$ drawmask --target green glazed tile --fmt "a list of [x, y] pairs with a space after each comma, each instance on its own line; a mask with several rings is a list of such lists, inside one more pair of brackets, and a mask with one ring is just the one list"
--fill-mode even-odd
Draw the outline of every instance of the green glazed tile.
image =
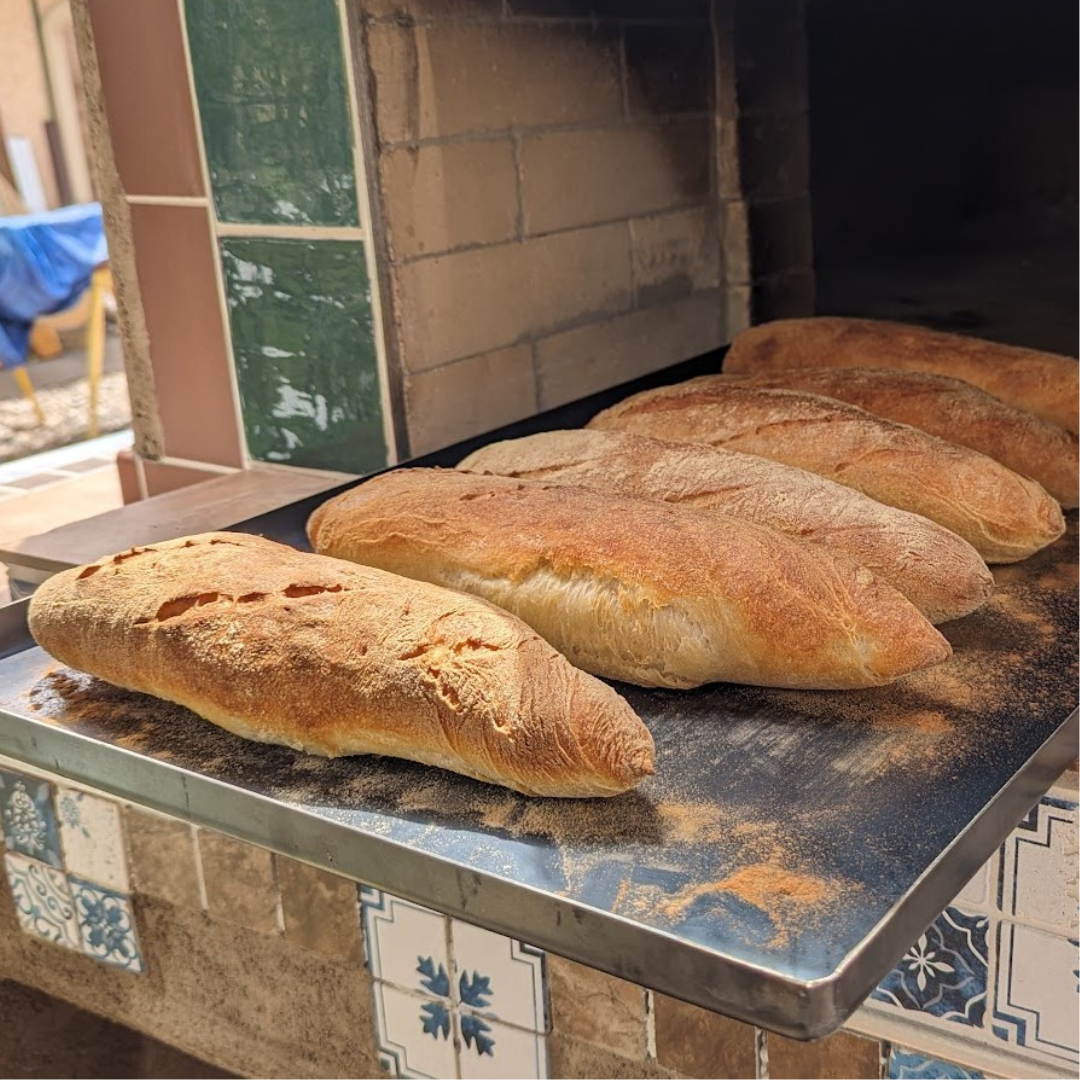
[[250, 453], [257, 460], [364, 473], [384, 467], [387, 461], [369, 284], [362, 243], [350, 241], [228, 238], [221, 241], [231, 331], [244, 426]]
[[352, 150], [352, 127], [349, 115], [340, 26], [334, 0], [189, 0], [185, 7], [196, 90], [213, 193], [219, 219], [231, 222], [283, 224], [357, 225], [358, 219]]

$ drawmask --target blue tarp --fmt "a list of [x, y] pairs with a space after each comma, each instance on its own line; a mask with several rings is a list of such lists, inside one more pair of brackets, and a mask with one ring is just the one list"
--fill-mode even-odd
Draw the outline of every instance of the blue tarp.
[[94, 269], [108, 260], [100, 203], [92, 203], [35, 214], [0, 218], [0, 366], [9, 367], [23, 363], [27, 356], [31, 325], [37, 317], [63, 309], [75, 301], [88, 286]]

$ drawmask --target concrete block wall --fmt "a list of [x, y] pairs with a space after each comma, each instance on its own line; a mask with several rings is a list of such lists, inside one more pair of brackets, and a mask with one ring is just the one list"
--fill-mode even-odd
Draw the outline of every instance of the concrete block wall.
[[811, 226], [808, 64], [804, 0], [717, 0], [713, 14], [718, 56], [717, 79], [716, 144], [718, 187], [726, 272], [727, 339], [750, 323], [813, 314], [815, 306], [814, 262]]
[[[304, 57], [319, 56], [341, 92], [330, 110], [312, 65], [293, 72], [277, 28], [286, 10], [253, 0], [251, 27], [238, 15], [209, 32], [213, 8], [194, 0], [74, 0], [74, 19], [86, 84], [94, 155], [107, 222], [136, 436], [132, 489], [146, 496], [260, 462], [361, 472], [427, 451], [715, 348], [751, 321], [813, 308], [802, 0], [452, 0], [319, 0], [320, 21], [297, 29]], [[257, 65], [283, 101], [295, 99], [320, 120], [289, 129], [275, 148], [249, 99], [252, 33], [263, 33]], [[237, 253], [292, 282], [250, 313]], [[357, 189], [329, 217], [303, 192]], [[345, 289], [349, 311], [332, 319], [325, 297]], [[356, 145], [354, 167], [332, 169], [340, 148]], [[149, 33], [159, 45], [151, 61], [137, 49]], [[245, 91], [234, 101], [219, 83], [226, 77]], [[275, 124], [300, 114], [276, 102]], [[357, 321], [370, 325], [370, 340], [358, 341]]]
[[[0, 822], [6, 851], [0, 881], [0, 1009], [44, 1008], [5, 988], [13, 981], [124, 1027], [114, 1033], [55, 1004], [49, 1006], [54, 1039], [76, 1024], [88, 1054], [78, 1075], [322, 1077], [489, 1076], [773, 1079], [1076, 1076], [1076, 773], [1065, 774], [887, 976], [843, 1029], [813, 1044], [793, 1041], [432, 911], [277, 853], [0, 758]], [[52, 1075], [39, 1039], [51, 1035], [41, 1020], [37, 1040], [0, 1029], [0, 1075], [28, 1075], [19, 1064], [37, 1062], [40, 1075]], [[451, 1035], [450, 1014], [466, 1012], [489, 1042]], [[454, 996], [447, 973], [470, 973], [486, 999]], [[105, 1062], [94, 1038], [114, 1038], [115, 1057]], [[177, 1059], [165, 1046], [205, 1062]], [[133, 1031], [165, 1044], [154, 1049]]]
[[385, 332], [403, 375], [410, 453], [424, 452], [714, 348], [724, 341], [721, 250], [714, 143], [715, 69], [709, 4], [693, 0], [657, 5], [626, 2], [578, 5], [552, 0], [435, 4], [421, 0], [359, 0], [373, 127], [375, 194], [385, 225], [382, 252], [387, 270]]

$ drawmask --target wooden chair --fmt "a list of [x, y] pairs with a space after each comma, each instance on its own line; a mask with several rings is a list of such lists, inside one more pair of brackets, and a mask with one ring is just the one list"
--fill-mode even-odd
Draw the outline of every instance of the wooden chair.
[[[97, 436], [99, 428], [98, 412], [105, 343], [106, 298], [113, 290], [112, 274], [106, 264], [93, 270], [89, 286], [75, 303], [68, 308], [36, 321], [31, 333], [31, 352], [42, 358], [58, 355], [61, 350], [58, 330], [85, 324], [84, 347], [86, 355], [89, 396], [88, 437], [93, 438]], [[13, 369], [17, 385], [31, 403], [39, 424], [46, 421], [25, 364]]]

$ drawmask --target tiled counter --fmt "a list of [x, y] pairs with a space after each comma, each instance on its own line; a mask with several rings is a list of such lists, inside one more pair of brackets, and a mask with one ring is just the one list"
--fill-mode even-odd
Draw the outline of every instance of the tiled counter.
[[6, 886], [0, 891], [0, 976], [24, 982], [154, 1036], [232, 1071], [248, 1075], [502, 1077], [1069, 1076], [1077, 1067], [1077, 795], [1075, 774], [1066, 774], [909, 952], [842, 1032], [811, 1045], [795, 1042], [681, 1002], [250, 844], [109, 798], [10, 761], [0, 762], [0, 803], [5, 841]]

